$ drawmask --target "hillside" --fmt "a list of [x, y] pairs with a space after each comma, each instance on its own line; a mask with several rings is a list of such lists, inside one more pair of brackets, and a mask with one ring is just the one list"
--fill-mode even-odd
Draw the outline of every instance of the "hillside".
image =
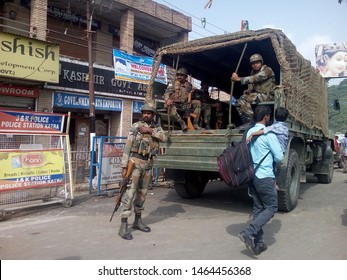
[[[336, 85], [328, 87], [329, 97], [328, 96], [329, 112], [329, 129], [335, 132], [338, 131], [343, 133], [347, 132], [347, 79], [345, 79], [338, 85]], [[338, 98], [340, 103], [340, 113], [339, 113], [333, 109], [333, 101], [337, 98]]]

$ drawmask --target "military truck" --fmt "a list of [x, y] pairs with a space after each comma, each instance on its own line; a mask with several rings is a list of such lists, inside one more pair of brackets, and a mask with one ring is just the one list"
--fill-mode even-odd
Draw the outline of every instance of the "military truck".
[[232, 141], [240, 141], [245, 130], [235, 109], [229, 101], [226, 107], [227, 119], [222, 128], [210, 130], [189, 130], [183, 133], [179, 127], [173, 126], [160, 97], [166, 89], [155, 82], [155, 78], [161, 63], [176, 68], [185, 67], [194, 79], [210, 81], [210, 85], [230, 94], [230, 99], [239, 97], [245, 89], [238, 83], [231, 81], [231, 74], [236, 71], [239, 76], [249, 76], [251, 71], [249, 60], [250, 56], [256, 53], [263, 55], [265, 64], [273, 69], [277, 83], [274, 100], [263, 104], [271, 106], [273, 113], [278, 106], [285, 106], [289, 112], [289, 117], [286, 122], [289, 129], [289, 140], [287, 149], [276, 178], [279, 189], [278, 194], [279, 210], [288, 212], [294, 209], [298, 202], [298, 198], [301, 182], [306, 182], [306, 173], [314, 173], [319, 183], [329, 184], [333, 177], [333, 143], [328, 128], [328, 113], [327, 88], [325, 80], [313, 66], [299, 53], [294, 45], [281, 30], [269, 29], [263, 29], [255, 31], [243, 31], [185, 42], [172, 44], [158, 49], [154, 57], [153, 69], [147, 90], [146, 101], [153, 102], [155, 97], [163, 127], [168, 130], [168, 141], [163, 147], [166, 152], [156, 157], [155, 166], [159, 168], [165, 168], [166, 176], [173, 184], [177, 194], [184, 198], [196, 198], [203, 194], [206, 184], [211, 180], [220, 179], [217, 163], [217, 158]]

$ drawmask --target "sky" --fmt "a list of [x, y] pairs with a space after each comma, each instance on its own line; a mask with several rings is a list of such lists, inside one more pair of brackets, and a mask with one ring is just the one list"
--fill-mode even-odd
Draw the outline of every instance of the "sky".
[[[296, 46], [298, 51], [315, 66], [315, 46], [321, 44], [327, 44], [343, 42], [347, 42], [347, 1], [345, 0], [340, 4], [335, 0], [254, 0], [245, 0], [241, 1], [231, 0], [212, 0], [212, 4], [210, 8], [203, 8], [210, 0], [154, 0], [154, 1], [192, 17], [192, 31], [189, 36], [189, 40], [239, 31], [241, 27], [241, 20], [247, 20], [249, 24], [249, 30], [255, 30], [267, 28], [281, 29], [290, 39]], [[206, 26], [203, 28], [201, 21], [202, 17], [206, 19]]]

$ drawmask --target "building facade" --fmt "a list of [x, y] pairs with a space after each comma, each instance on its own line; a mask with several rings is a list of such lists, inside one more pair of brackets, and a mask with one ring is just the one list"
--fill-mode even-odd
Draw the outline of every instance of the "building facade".
[[[64, 0], [5, 0], [0, 3], [0, 48], [1, 52], [0, 65], [0, 108], [10, 110], [25, 110], [41, 112], [71, 113], [70, 134], [72, 151], [89, 151], [91, 131], [98, 136], [126, 136], [131, 124], [141, 116], [140, 111], [146, 92], [146, 84], [118, 80], [114, 78], [113, 48], [131, 54], [151, 57], [159, 47], [176, 42], [188, 40], [188, 34], [191, 30], [191, 18], [179, 12], [150, 0], [133, 1], [129, 0], [78, 0], [74, 1]], [[33, 58], [33, 66], [20, 64]], [[44, 66], [51, 60], [50, 66]]]

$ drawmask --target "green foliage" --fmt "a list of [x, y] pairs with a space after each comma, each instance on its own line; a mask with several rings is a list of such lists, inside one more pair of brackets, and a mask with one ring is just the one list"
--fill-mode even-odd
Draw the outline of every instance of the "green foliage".
[[[328, 94], [329, 92], [328, 98], [329, 120], [329, 129], [332, 131], [337, 132], [347, 132], [347, 79], [345, 79], [338, 85], [336, 85], [328, 87]], [[334, 110], [333, 103], [336, 98], [339, 100], [340, 106], [340, 113], [337, 112], [339, 111]]]

